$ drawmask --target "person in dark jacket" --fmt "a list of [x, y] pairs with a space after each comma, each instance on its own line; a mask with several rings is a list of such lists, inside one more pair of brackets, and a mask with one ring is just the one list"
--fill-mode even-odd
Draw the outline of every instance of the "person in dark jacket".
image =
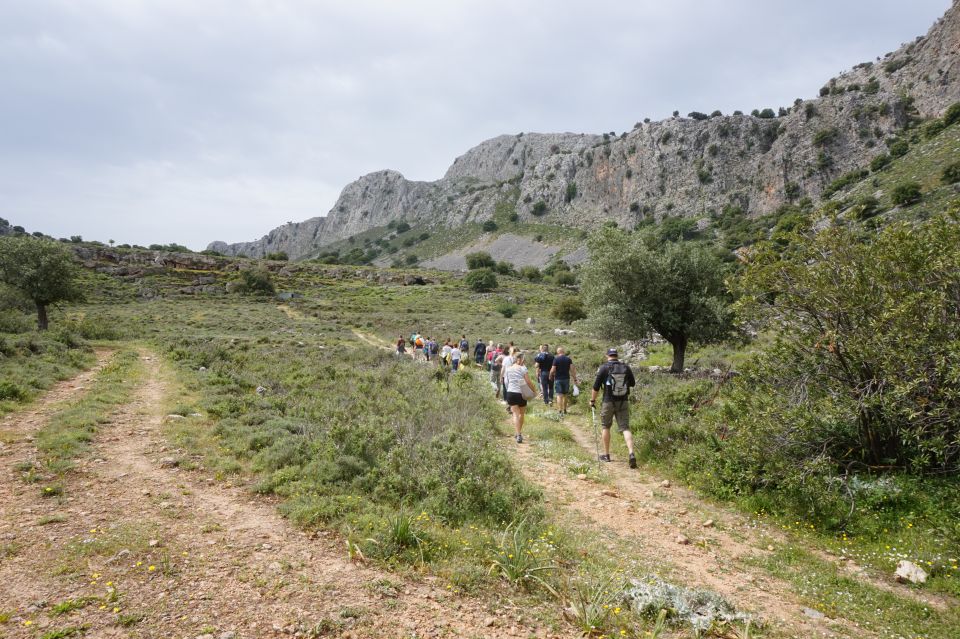
[[475, 357], [475, 361], [478, 366], [482, 366], [484, 362], [484, 358], [486, 353], [487, 347], [482, 338], [478, 338], [474, 351]]
[[618, 429], [622, 434], [629, 452], [629, 468], [636, 468], [637, 464], [634, 452], [632, 433], [629, 428], [629, 389], [635, 386], [636, 382], [631, 368], [626, 364], [618, 360], [618, 351], [612, 348], [607, 351], [607, 362], [599, 368], [593, 385], [590, 402], [591, 408], [595, 408], [597, 395], [603, 390], [601, 413], [602, 439], [605, 453], [600, 455], [600, 460], [610, 462], [610, 431], [614, 418], [616, 418]]

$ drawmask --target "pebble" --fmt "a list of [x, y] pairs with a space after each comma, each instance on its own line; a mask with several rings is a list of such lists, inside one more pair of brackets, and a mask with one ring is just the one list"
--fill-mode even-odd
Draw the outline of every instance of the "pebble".
[[675, 539], [676, 543], [682, 545], [688, 545], [691, 543], [689, 539], [686, 536], [682, 535], [678, 535]]
[[581, 473], [576, 476], [576, 477], [578, 480], [582, 480], [583, 481], [587, 479], [587, 475], [582, 473]]
[[156, 539], [150, 539], [148, 543], [149, 547], [153, 548], [159, 546], [160, 542]]
[[160, 464], [161, 468], [173, 468], [179, 466], [179, 461], [172, 457], [165, 457], [160, 460]]
[[218, 638], [219, 639], [235, 639], [236, 635], [236, 633], [232, 631], [228, 631], [221, 633]]
[[660, 484], [660, 486], [664, 488], [668, 488], [671, 486], [671, 482], [668, 480], [663, 480]]
[[825, 618], [824, 614], [816, 610], [809, 608], [803, 608], [803, 613], [810, 618], [819, 620]]
[[489, 617], [485, 619], [484, 624], [485, 627], [493, 627], [495, 624], [495, 618], [491, 617]]
[[615, 498], [619, 498], [620, 497], [619, 493], [613, 490], [607, 489], [601, 491], [601, 495], [604, 496]]
[[707, 520], [702, 524], [704, 528], [709, 528], [714, 526], [714, 521], [712, 520]]

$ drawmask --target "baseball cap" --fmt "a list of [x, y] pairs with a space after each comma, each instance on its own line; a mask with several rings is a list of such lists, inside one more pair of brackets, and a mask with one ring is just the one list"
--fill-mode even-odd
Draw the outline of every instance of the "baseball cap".
[[607, 352], [607, 356], [617, 356], [618, 352], [616, 348], [609, 348]]

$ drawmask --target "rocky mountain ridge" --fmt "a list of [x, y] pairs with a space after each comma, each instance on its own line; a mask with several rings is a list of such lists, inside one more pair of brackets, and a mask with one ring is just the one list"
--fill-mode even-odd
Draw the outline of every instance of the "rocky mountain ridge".
[[925, 35], [876, 61], [861, 64], [824, 84], [816, 98], [796, 101], [791, 107], [773, 111], [728, 115], [694, 113], [657, 122], [643, 121], [623, 134], [507, 134], [483, 142], [456, 159], [442, 179], [432, 182], [411, 182], [395, 171], [380, 171], [363, 176], [345, 187], [329, 215], [278, 227], [258, 241], [233, 244], [213, 242], [208, 248], [225, 254], [260, 257], [282, 250], [293, 259], [310, 257], [325, 245], [398, 220], [426, 227], [448, 228], [491, 219], [499, 206], [515, 211], [521, 220], [585, 228], [609, 219], [628, 229], [646, 218], [659, 220], [666, 216], [707, 217], [732, 205], [750, 217], [772, 212], [784, 203], [808, 197], [817, 200], [832, 179], [867, 164], [914, 119], [939, 116], [951, 104], [960, 101], [960, 0], [956, 1]]

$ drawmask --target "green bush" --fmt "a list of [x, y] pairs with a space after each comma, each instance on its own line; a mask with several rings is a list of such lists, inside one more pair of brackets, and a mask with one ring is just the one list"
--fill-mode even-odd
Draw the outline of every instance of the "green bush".
[[490, 254], [486, 252], [474, 252], [466, 255], [465, 258], [468, 270], [474, 270], [484, 268], [494, 268], [496, 263]]
[[531, 213], [535, 216], [541, 216], [545, 215], [548, 211], [547, 204], [543, 200], [539, 200], [532, 206]]
[[576, 284], [576, 276], [570, 271], [557, 271], [551, 278], [553, 283], [559, 286], [572, 286]]
[[576, 183], [572, 182], [568, 182], [565, 193], [565, 201], [568, 203], [575, 199], [578, 192]]
[[268, 271], [259, 269], [248, 269], [239, 272], [238, 285], [234, 287], [235, 292], [246, 294], [261, 295], [272, 295], [276, 292], [272, 276]]
[[465, 283], [475, 292], [485, 292], [493, 290], [498, 287], [498, 282], [495, 274], [493, 270], [487, 267], [483, 267], [469, 272], [464, 279]]
[[543, 275], [537, 267], [533, 266], [524, 266], [519, 269], [518, 274], [519, 276], [532, 282], [538, 282], [542, 280]]
[[557, 302], [551, 310], [551, 315], [564, 323], [569, 324], [575, 321], [586, 318], [587, 314], [582, 302], [578, 297], [566, 297]]
[[496, 231], [498, 227], [495, 221], [491, 220], [487, 220], [482, 223], [481, 227], [484, 232], [492, 232]]
[[908, 206], [916, 203], [920, 201], [922, 197], [920, 183], [910, 181], [898, 184], [893, 189], [891, 193], [891, 200], [894, 205], [899, 206]]
[[882, 154], [877, 156], [872, 159], [870, 164], [870, 168], [872, 172], [877, 172], [881, 170], [890, 164], [892, 160], [891, 156], [888, 154]]
[[947, 165], [943, 170], [941, 176], [941, 182], [946, 185], [954, 184], [960, 182], [960, 161]]
[[288, 254], [282, 250], [277, 252], [271, 252], [266, 255], [265, 259], [275, 261], [285, 261], [289, 260]]
[[839, 130], [835, 127], [828, 127], [817, 131], [812, 138], [813, 145], [819, 147], [825, 147], [834, 143], [839, 138]]
[[505, 318], [512, 318], [519, 309], [518, 305], [503, 299], [495, 305], [495, 310]]

